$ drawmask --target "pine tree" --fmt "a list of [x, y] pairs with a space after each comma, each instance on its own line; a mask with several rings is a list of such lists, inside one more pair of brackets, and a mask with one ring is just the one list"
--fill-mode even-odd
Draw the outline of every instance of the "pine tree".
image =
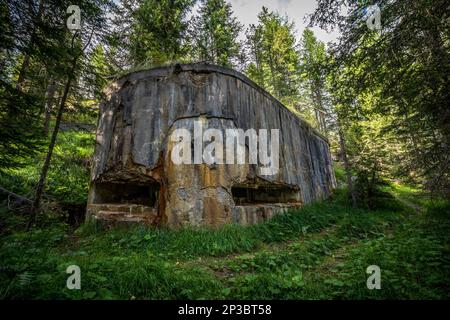
[[301, 71], [302, 75], [303, 91], [307, 92], [308, 100], [308, 104], [312, 107], [315, 118], [316, 126], [322, 133], [327, 134], [327, 118], [331, 110], [328, 105], [328, 99], [326, 90], [327, 62], [327, 57], [325, 45], [316, 39], [313, 32], [309, 29], [305, 29], [302, 36], [300, 53], [301, 59]]
[[299, 57], [295, 34], [295, 27], [293, 23], [289, 21], [287, 17], [283, 17], [275, 12], [271, 12], [264, 6], [258, 16], [258, 24], [250, 26], [247, 35], [247, 47], [250, 54], [250, 62], [246, 72], [249, 76], [288, 106], [293, 106], [298, 99], [299, 95]]
[[132, 32], [130, 36], [130, 55], [134, 65], [159, 65], [172, 61], [183, 60], [188, 52], [187, 44], [185, 39], [188, 29], [188, 23], [185, 17], [192, 7], [194, 2], [193, 0], [145, 0], [140, 5], [132, 14], [133, 20], [131, 23]]
[[[339, 45], [334, 48], [337, 74], [342, 70], [349, 70], [345, 78], [341, 77], [342, 81], [339, 86], [349, 88], [353, 91], [351, 99], [358, 101], [364, 96], [372, 94], [377, 96], [376, 103], [371, 106], [371, 112], [388, 117], [383, 129], [396, 136], [396, 141], [401, 141], [406, 150], [399, 153], [402, 165], [397, 167], [396, 172], [403, 171], [403, 176], [415, 177], [417, 183], [425, 184], [434, 193], [450, 193], [450, 111], [448, 105], [450, 90], [450, 46], [449, 36], [450, 32], [448, 2], [444, 0], [430, 1], [426, 0], [408, 1], [374, 1], [381, 8], [381, 31], [373, 30], [367, 27], [364, 10], [368, 3], [355, 0], [345, 2], [348, 9], [348, 15], [341, 15], [339, 8], [344, 1], [333, 1], [319, 0], [317, 10], [312, 17], [312, 23], [325, 28], [338, 26], [342, 35]], [[355, 104], [346, 104], [342, 106], [348, 110], [347, 114], [353, 113]]]
[[195, 55], [198, 60], [205, 61], [223, 66], [239, 68], [243, 59], [243, 54], [241, 50], [242, 45], [238, 39], [239, 35], [242, 30], [242, 26], [233, 15], [232, 7], [224, 0], [203, 0], [199, 12], [199, 16], [195, 18], [191, 28], [191, 33], [193, 40], [193, 50]]

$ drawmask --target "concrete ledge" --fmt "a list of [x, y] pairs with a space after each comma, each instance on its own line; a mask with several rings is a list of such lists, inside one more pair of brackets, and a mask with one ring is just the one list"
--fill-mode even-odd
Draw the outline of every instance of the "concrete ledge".
[[121, 224], [129, 225], [130, 224], [134, 224], [154, 225], [157, 218], [157, 210], [154, 208], [141, 205], [131, 204], [89, 204], [87, 208], [88, 220], [95, 223], [99, 223], [103, 226], [113, 226]]
[[300, 208], [303, 204], [299, 202], [297, 203], [282, 203], [266, 204], [250, 205], [236, 206], [233, 210], [233, 219], [235, 223], [243, 225], [251, 225], [258, 224], [265, 221], [270, 219], [277, 214], [281, 214], [285, 213], [290, 210]]

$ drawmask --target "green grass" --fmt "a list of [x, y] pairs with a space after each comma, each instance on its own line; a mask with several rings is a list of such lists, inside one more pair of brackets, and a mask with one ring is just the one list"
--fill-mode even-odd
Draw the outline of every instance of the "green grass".
[[334, 162], [333, 167], [336, 180], [338, 186], [347, 184], [346, 183], [346, 178], [345, 169], [340, 165]]
[[[195, 299], [285, 299], [450, 299], [449, 280], [450, 274], [449, 265], [449, 207], [449, 201], [432, 202], [421, 200], [425, 205], [420, 212], [397, 198], [384, 198], [374, 210], [352, 209], [343, 190], [338, 190], [332, 199], [306, 206], [300, 210], [282, 215], [260, 225], [246, 227], [231, 225], [218, 230], [202, 229], [184, 229], [176, 231], [139, 227], [106, 231], [96, 230], [91, 226], [83, 226], [74, 233], [50, 214], [40, 217], [41, 228], [28, 233], [16, 231], [2, 234], [0, 253], [0, 297], [4, 299]], [[381, 266], [382, 290], [367, 290], [365, 269], [372, 264]], [[66, 285], [66, 267], [73, 264], [81, 266], [81, 290], [67, 290]], [[400, 193], [397, 186], [392, 184], [390, 192], [396, 196]], [[8, 216], [11, 222], [11, 214], [5, 209], [1, 213], [2, 217]], [[26, 219], [15, 216], [15, 220]]]

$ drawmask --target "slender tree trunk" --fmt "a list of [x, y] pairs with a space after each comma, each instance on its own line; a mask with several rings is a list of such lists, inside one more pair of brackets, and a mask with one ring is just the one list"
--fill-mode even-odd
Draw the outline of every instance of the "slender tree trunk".
[[56, 89], [56, 83], [54, 79], [52, 78], [47, 88], [45, 106], [44, 114], [45, 112], [44, 121], [44, 132], [45, 136], [48, 136], [50, 120], [51, 116], [51, 112], [54, 101]]
[[30, 58], [29, 54], [25, 53], [23, 61], [19, 73], [17, 82], [16, 87], [18, 90], [22, 91], [23, 88], [22, 87], [25, 80], [25, 75], [30, 63]]
[[316, 86], [316, 91], [317, 103], [319, 110], [319, 121], [321, 130], [326, 136], [327, 134], [327, 128], [325, 118], [325, 109], [323, 103], [323, 98], [322, 91], [320, 87], [321, 86]]
[[52, 135], [48, 150], [36, 189], [35, 196], [31, 210], [29, 224], [28, 222], [27, 230], [29, 230], [35, 221], [37, 213], [39, 210], [43, 191], [54, 148], [55, 146], [64, 109], [67, 98], [76, 67], [77, 59], [79, 57], [75, 57], [72, 62], [71, 70], [68, 76], [63, 95], [61, 99], [57, 114], [55, 126]]
[[375, 194], [376, 176], [376, 174], [378, 167], [376, 160], [375, 161], [373, 167], [372, 166], [371, 178], [368, 185], [368, 192], [367, 197], [370, 202]]
[[[19, 72], [18, 79], [16, 84], [16, 88], [21, 91], [23, 89], [22, 87], [25, 80], [25, 76], [28, 68], [30, 64], [30, 55], [25, 50], [24, 58]], [[28, 45], [28, 49], [32, 48], [34, 45], [34, 43], [36, 35], [36, 23], [41, 20], [41, 18], [43, 14], [44, 4], [44, 0], [41, 0], [39, 4], [38, 14], [34, 23], [33, 29], [31, 33], [30, 41]]]
[[351, 171], [351, 167], [347, 156], [346, 143], [346, 142], [342, 128], [339, 121], [338, 122], [338, 127], [340, 150], [341, 152], [347, 179], [348, 188], [352, 201], [353, 208], [357, 206], [357, 202], [356, 195], [354, 190]]

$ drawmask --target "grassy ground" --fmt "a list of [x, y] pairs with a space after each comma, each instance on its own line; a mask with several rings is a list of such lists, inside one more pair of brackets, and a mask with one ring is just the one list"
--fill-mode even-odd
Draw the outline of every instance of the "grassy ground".
[[[50, 208], [39, 216], [39, 226], [29, 233], [23, 231], [27, 216], [10, 213], [5, 202], [0, 204], [0, 299], [7, 299], [209, 299], [357, 299], [376, 298], [421, 299], [450, 299], [449, 281], [450, 277], [449, 239], [450, 235], [450, 201], [428, 199], [412, 188], [396, 184], [387, 184], [383, 191], [391, 196], [379, 199], [376, 209], [353, 209], [349, 204], [345, 192], [339, 189], [331, 200], [306, 206], [298, 211], [277, 217], [261, 225], [249, 227], [229, 226], [219, 230], [198, 230], [188, 229], [177, 231], [144, 228], [120, 229], [107, 232], [83, 226], [76, 231], [62, 221], [62, 217]], [[89, 164], [94, 144], [93, 133], [67, 131], [60, 134], [49, 174], [45, 197], [48, 202], [79, 204], [86, 202], [89, 172]], [[43, 155], [31, 161], [26, 167], [1, 173], [0, 185], [19, 194], [31, 197], [43, 159]], [[377, 264], [381, 269], [381, 290], [368, 290], [366, 286], [366, 267]], [[68, 290], [66, 268], [74, 264], [81, 267], [81, 290]], [[337, 179], [343, 180], [343, 170], [337, 170]]]
[[[337, 191], [333, 199], [306, 206], [300, 210], [279, 216], [263, 224], [251, 227], [229, 226], [219, 230], [196, 230], [188, 229], [176, 231], [143, 228], [121, 229], [106, 232], [83, 226], [74, 232], [49, 214], [40, 217], [40, 228], [29, 233], [19, 232], [13, 227], [2, 229], [0, 255], [0, 298], [7, 299], [35, 298], [40, 299], [354, 299], [449, 299], [450, 260], [449, 253], [450, 222], [449, 201], [428, 201], [414, 190], [392, 184], [384, 190], [397, 197], [381, 199], [377, 210], [352, 209], [349, 205], [344, 191]], [[66, 285], [66, 267], [74, 264], [81, 267], [81, 290], [67, 290]], [[368, 290], [366, 268], [370, 265], [378, 265], [381, 269], [381, 290]], [[23, 219], [3, 210], [2, 216], [5, 226], [21, 225]]]

